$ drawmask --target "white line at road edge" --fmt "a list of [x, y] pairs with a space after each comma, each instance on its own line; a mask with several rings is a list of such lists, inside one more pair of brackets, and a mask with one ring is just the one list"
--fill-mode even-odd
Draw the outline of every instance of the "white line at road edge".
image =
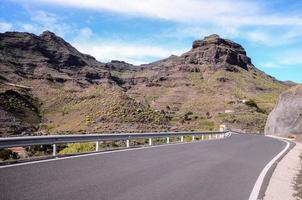
[[152, 146], [147, 146], [135, 148], [124, 149], [108, 151], [100, 152], [90, 153], [79, 155], [65, 157], [61, 157], [43, 160], [34, 161], [30, 161], [22, 163], [12, 164], [8, 165], [0, 166], [0, 169], [5, 168], [20, 166], [46, 162], [62, 160], [83, 157], [93, 156], [102, 154], [106, 154], [118, 152], [132, 151], [137, 150], [154, 148], [168, 146], [180, 145], [196, 143], [199, 142], [212, 141], [230, 138], [233, 133], [229, 133], [229, 131], [225, 138], [210, 140], [200, 140], [192, 142], [175, 143], [169, 144], [156, 145]]
[[249, 197], [249, 200], [258, 200], [258, 195], [259, 195], [262, 184], [267, 173], [274, 163], [289, 149], [290, 143], [283, 138], [271, 136], [267, 136], [267, 137], [271, 137], [277, 139], [286, 143], [287, 143], [286, 147], [277, 155], [266, 165], [260, 174], [257, 180]]

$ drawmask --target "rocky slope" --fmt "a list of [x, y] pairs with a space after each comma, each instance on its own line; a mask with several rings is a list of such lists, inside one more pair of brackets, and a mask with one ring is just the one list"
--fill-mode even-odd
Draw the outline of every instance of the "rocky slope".
[[293, 134], [302, 134], [302, 85], [298, 85], [293, 87], [280, 95], [278, 102], [276, 106], [270, 114], [267, 121], [265, 129], [265, 134], [270, 135], [287, 136]]
[[39, 36], [30, 33], [8, 32], [0, 35], [0, 135], [43, 133], [57, 133], [137, 131], [172, 130], [213, 130], [218, 128], [219, 124], [226, 123], [230, 128], [244, 129], [254, 131], [262, 131], [268, 114], [272, 109], [279, 94], [290, 86], [286, 83], [280, 82], [257, 69], [252, 63], [242, 46], [229, 40], [223, 39], [216, 35], [212, 35], [200, 40], [193, 42], [192, 49], [180, 56], [170, 56], [169, 58], [145, 65], [136, 66], [120, 61], [113, 61], [109, 63], [100, 63], [91, 56], [79, 52], [61, 38], [47, 31]]
[[119, 79], [116, 77], [111, 77], [108, 66], [95, 60], [93, 57], [79, 52], [61, 38], [50, 32], [47, 31], [39, 36], [27, 33], [11, 32], [0, 34], [0, 122], [0, 135], [23, 134], [32, 134], [37, 131], [41, 133], [67, 133], [105, 131], [131, 131], [155, 129], [159, 128], [167, 122], [166, 118], [163, 114], [156, 112], [146, 105], [139, 103], [125, 94], [123, 89], [118, 84]]
[[193, 42], [192, 49], [180, 56], [173, 55], [166, 59], [146, 65], [142, 65], [140, 69], [131, 73], [124, 73], [116, 72], [117, 75], [124, 80], [124, 87], [127, 88], [127, 94], [143, 103], [149, 104], [153, 108], [161, 111], [172, 117], [171, 123], [172, 127], [189, 130], [201, 130], [218, 129], [219, 124], [226, 124], [231, 128], [259, 132], [263, 132], [267, 116], [275, 104], [278, 95], [290, 86], [279, 81], [257, 69], [252, 63], [246, 52], [242, 46], [232, 41], [221, 38], [217, 35], [212, 35]]

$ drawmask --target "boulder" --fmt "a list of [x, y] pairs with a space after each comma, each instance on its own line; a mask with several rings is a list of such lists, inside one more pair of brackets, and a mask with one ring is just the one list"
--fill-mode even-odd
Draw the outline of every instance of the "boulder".
[[287, 136], [293, 134], [302, 134], [302, 85], [298, 85], [291, 88], [285, 92], [280, 95], [278, 102], [276, 106], [270, 114], [267, 121], [265, 129], [265, 134], [268, 135]]

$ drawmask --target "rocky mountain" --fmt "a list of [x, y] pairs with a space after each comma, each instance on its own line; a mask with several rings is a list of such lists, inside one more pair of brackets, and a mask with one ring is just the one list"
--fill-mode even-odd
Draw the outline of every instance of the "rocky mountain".
[[81, 53], [61, 38], [56, 36], [53, 32], [46, 31], [39, 36], [29, 33], [9, 32], [0, 35], [0, 67], [2, 78], [7, 77], [13, 79], [23, 78], [42, 79], [47, 79], [59, 82], [63, 82], [71, 77], [83, 82], [99, 81], [108, 78], [109, 72], [100, 66], [103, 65], [94, 59], [92, 56]]
[[194, 130], [202, 129], [207, 130], [217, 129], [219, 124], [227, 124], [229, 128], [234, 128], [258, 132], [263, 132], [267, 116], [275, 104], [278, 95], [288, 87], [288, 84], [281, 82], [259, 70], [252, 64], [251, 60], [242, 46], [232, 41], [221, 38], [217, 35], [212, 35], [200, 40], [194, 41], [191, 50], [179, 56], [173, 55], [166, 59], [145, 65], [140, 66], [141, 69], [130, 73], [115, 73], [121, 78], [124, 80], [124, 87], [127, 88], [127, 94], [131, 97], [143, 103], [148, 104], [153, 108], [161, 111], [172, 117], [171, 126], [179, 129]]
[[[126, 95], [123, 88], [118, 85], [119, 81], [118, 77], [111, 77], [109, 63], [105, 64], [97, 61], [91, 56], [81, 53], [61, 38], [46, 30], [40, 37], [30, 33], [8, 32], [0, 35], [0, 122], [0, 135], [23, 134], [32, 134], [37, 131], [41, 133], [69, 133], [103, 131], [121, 131], [125, 130], [132, 131], [144, 129], [153, 129], [160, 128], [168, 121], [163, 114], [156, 112], [146, 105], [141, 104]], [[111, 65], [116, 66], [115, 61]]]
[[122, 61], [112, 61], [108, 63], [100, 63], [91, 56], [81, 53], [61, 38], [48, 31], [38, 36], [29, 33], [11, 32], [0, 34], [0, 135], [43, 133], [58, 133], [136, 131], [175, 130], [216, 130], [221, 123], [226, 124], [230, 127], [245, 130], [262, 131], [268, 114], [274, 106], [278, 95], [290, 85], [279, 81], [259, 70], [254, 66], [243, 47], [235, 42], [221, 38], [217, 35], [212, 35], [193, 42], [192, 49], [180, 56], [173, 55], [168, 58], [152, 63], [139, 66], [135, 66]]
[[302, 85], [298, 85], [291, 88], [285, 92], [280, 95], [278, 102], [276, 106], [270, 114], [267, 121], [265, 129], [265, 134], [270, 135], [284, 136], [288, 136], [292, 134], [302, 134]]

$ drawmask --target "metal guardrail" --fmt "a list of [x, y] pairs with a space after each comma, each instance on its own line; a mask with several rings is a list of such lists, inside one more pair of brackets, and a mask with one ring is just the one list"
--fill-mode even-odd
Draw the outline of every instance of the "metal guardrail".
[[98, 134], [76, 135], [60, 135], [38, 136], [11, 137], [0, 138], [0, 148], [19, 147], [23, 147], [37, 145], [44, 145], [49, 144], [53, 145], [53, 156], [56, 156], [56, 145], [59, 144], [77, 143], [84, 142], [96, 142], [96, 151], [99, 151], [99, 141], [106, 141], [125, 140], [127, 148], [130, 148], [130, 139], [149, 139], [149, 145], [152, 145], [152, 138], [166, 137], [167, 144], [171, 143], [170, 142], [170, 137], [181, 137], [180, 140], [182, 143], [184, 140], [184, 136], [192, 136], [192, 141], [194, 141], [196, 136], [201, 136], [203, 140], [205, 135], [209, 137], [209, 139], [214, 138], [218, 139], [219, 138], [223, 138], [228, 136], [231, 134], [228, 132], [160, 132], [156, 133], [132, 133], [110, 134]]

